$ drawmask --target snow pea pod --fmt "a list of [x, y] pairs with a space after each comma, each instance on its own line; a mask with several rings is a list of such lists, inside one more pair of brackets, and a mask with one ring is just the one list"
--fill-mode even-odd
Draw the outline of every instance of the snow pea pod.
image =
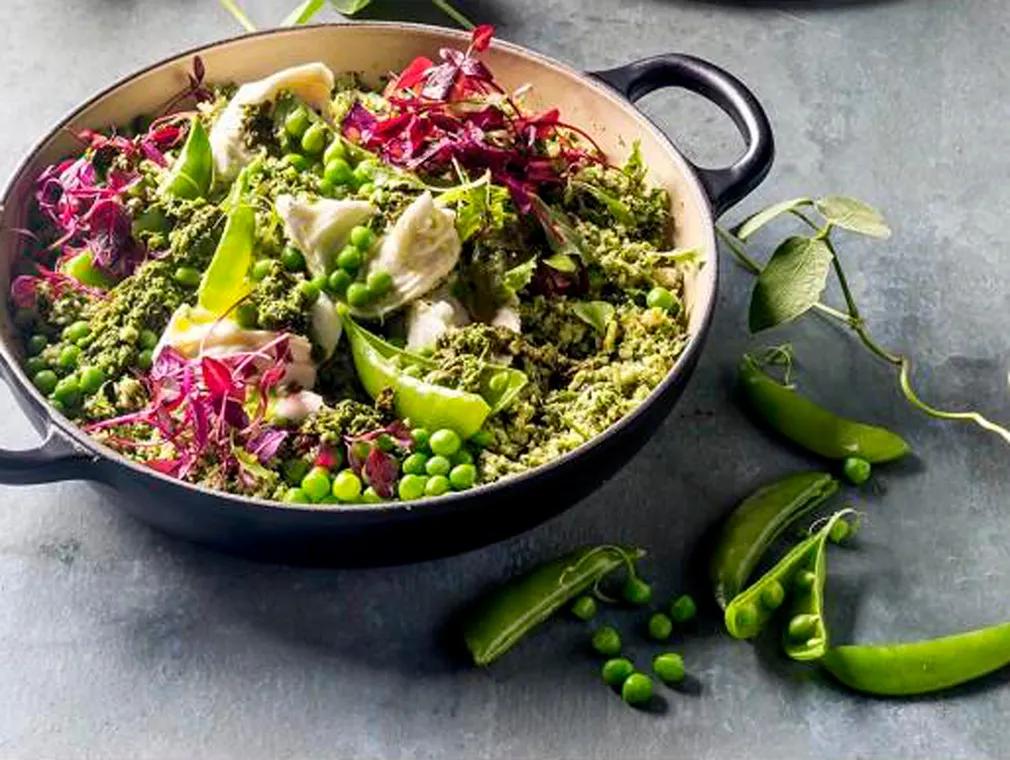
[[[847, 514], [851, 514], [851, 510], [843, 510], [830, 518], [825, 525], [795, 546], [775, 565], [749, 587], [734, 597], [725, 609], [724, 620], [727, 630], [733, 637], [742, 639], [755, 637], [784, 602], [790, 591], [798, 590], [803, 593], [804, 588], [816, 586], [816, 574], [812, 569], [816, 567], [818, 556], [823, 550], [832, 529], [838, 520]], [[826, 639], [822, 620], [808, 619], [810, 632], [805, 641], [818, 635]]]
[[710, 574], [717, 603], [724, 609], [741, 590], [758, 562], [773, 541], [793, 522], [814, 509], [836, 493], [840, 483], [829, 474], [820, 472], [806, 472], [790, 476], [760, 488], [740, 504], [725, 523], [720, 533], [710, 564]]
[[752, 357], [745, 356], [739, 368], [739, 375], [744, 395], [753, 411], [773, 429], [805, 449], [830, 459], [844, 460], [849, 457], [858, 457], [873, 464], [899, 459], [910, 452], [910, 447], [903, 438], [886, 429], [840, 417], [796, 392], [777, 382], [763, 371]]
[[570, 601], [613, 571], [624, 566], [634, 575], [634, 563], [646, 554], [639, 548], [612, 546], [597, 546], [580, 549], [539, 566], [501, 586], [480, 600], [466, 617], [463, 629], [464, 640], [476, 664], [487, 665], [509, 650], [525, 635]]
[[255, 240], [256, 219], [252, 207], [241, 203], [232, 208], [228, 215], [224, 231], [209, 265], [202, 278], [198, 291], [198, 304], [214, 315], [223, 315], [249, 293], [248, 271], [252, 263]]
[[975, 679], [1010, 664], [1010, 622], [949, 636], [916, 642], [874, 645], [845, 645], [828, 649], [820, 663], [838, 680], [851, 688], [865, 693], [886, 696], [914, 695], [937, 691]]
[[351, 318], [345, 305], [341, 304], [337, 307], [347, 334], [357, 375], [365, 390], [374, 398], [388, 388], [393, 390], [395, 411], [403, 418], [409, 418], [413, 423], [434, 430], [444, 428], [452, 429], [463, 438], [470, 438], [479, 430], [491, 412], [491, 406], [479, 395], [430, 383], [407, 374], [395, 359], [403, 352], [362, 328]]
[[207, 133], [199, 118], [195, 115], [191, 120], [187, 140], [159, 189], [162, 194], [181, 199], [191, 200], [207, 197], [213, 178], [213, 163], [212, 150]]

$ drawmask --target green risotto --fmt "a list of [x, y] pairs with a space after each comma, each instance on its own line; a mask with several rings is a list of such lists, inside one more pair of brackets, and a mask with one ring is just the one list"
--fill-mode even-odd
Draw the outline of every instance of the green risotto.
[[440, 63], [420, 58], [376, 91], [313, 62], [241, 86], [204, 87], [198, 77], [167, 114], [80, 136], [83, 149], [38, 177], [29, 230], [12, 286], [16, 323], [23, 333], [26, 372], [54, 407], [114, 450], [164, 474], [238, 494], [316, 505], [434, 497], [500, 480], [553, 460], [603, 432], [639, 405], [670, 371], [688, 339], [682, 287], [692, 253], [668, 250], [673, 225], [667, 193], [649, 185], [637, 147], [623, 165], [613, 165], [582, 129], [564, 122], [556, 109], [538, 114], [500, 87], [479, 58], [486, 39], [463, 51], [444, 51]]

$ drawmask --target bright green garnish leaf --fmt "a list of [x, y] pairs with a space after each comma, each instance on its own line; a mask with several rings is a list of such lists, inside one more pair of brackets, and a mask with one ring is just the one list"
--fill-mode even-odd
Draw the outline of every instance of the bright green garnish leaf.
[[800, 197], [776, 203], [756, 213], [747, 219], [737, 228], [735, 235], [740, 240], [745, 241], [758, 230], [779, 216], [799, 208], [813, 205], [815, 201], [806, 197]]
[[506, 271], [503, 278], [503, 284], [514, 293], [520, 292], [532, 281], [537, 265], [537, 261], [535, 257]]
[[632, 212], [624, 202], [597, 186], [583, 181], [573, 180], [571, 184], [573, 188], [586, 192], [607, 208], [610, 213], [618, 222], [627, 226], [633, 226], [635, 221]]
[[662, 252], [658, 254], [662, 259], [664, 263], [693, 265], [699, 263], [702, 258], [702, 254], [700, 250], [696, 248], [679, 248], [666, 252]]
[[563, 253], [557, 253], [543, 260], [545, 264], [558, 271], [565, 273], [573, 273], [577, 271], [577, 266], [574, 260], [570, 255]]
[[572, 303], [572, 309], [575, 315], [592, 327], [600, 334], [606, 333], [606, 326], [614, 316], [616, 310], [612, 304], [604, 301], [590, 301]]
[[323, 8], [325, 4], [325, 0], [305, 0], [301, 3], [287, 15], [281, 23], [281, 27], [287, 27], [308, 24]]
[[891, 232], [883, 217], [877, 210], [861, 201], [850, 197], [834, 195], [829, 195], [815, 201], [815, 205], [819, 213], [834, 226], [864, 235], [876, 238], [885, 239], [889, 237]]
[[750, 305], [749, 326], [753, 333], [776, 326], [797, 318], [816, 304], [825, 287], [832, 256], [827, 244], [822, 239], [793, 236], [787, 239], [776, 249], [765, 268], [761, 271], [754, 288]]

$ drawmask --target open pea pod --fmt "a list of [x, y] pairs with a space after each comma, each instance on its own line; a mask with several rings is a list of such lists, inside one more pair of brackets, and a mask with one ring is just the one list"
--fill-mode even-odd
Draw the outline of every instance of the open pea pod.
[[233, 207], [228, 214], [224, 231], [209, 265], [203, 276], [197, 293], [199, 306], [216, 315], [224, 314], [249, 293], [250, 287], [248, 275], [253, 259], [256, 226], [255, 213], [251, 206], [240, 204]]
[[887, 429], [840, 417], [773, 379], [763, 371], [753, 357], [745, 356], [739, 367], [739, 376], [743, 394], [753, 412], [775, 431], [807, 450], [830, 459], [843, 460], [850, 457], [857, 457], [872, 463], [880, 463], [900, 459], [912, 450], [904, 439]]
[[392, 389], [396, 411], [403, 418], [409, 418], [412, 422], [433, 429], [450, 428], [464, 438], [472, 437], [482, 426], [493, 409], [482, 396], [430, 383], [409, 374], [401, 361], [403, 352], [362, 328], [350, 318], [346, 306], [340, 304], [338, 308], [349, 343], [358, 378], [368, 394], [374, 398], [387, 389]]
[[571, 600], [596, 584], [607, 575], [623, 566], [634, 572], [634, 563], [646, 554], [639, 548], [612, 546], [596, 546], [577, 550], [539, 566], [499, 587], [477, 602], [466, 617], [463, 628], [464, 639], [476, 665], [487, 665], [513, 647], [521, 638]]
[[[834, 515], [824, 526], [792, 548], [781, 560], [750, 586], [733, 598], [725, 609], [724, 622], [729, 633], [736, 638], [745, 639], [754, 637], [760, 632], [790, 594], [815, 585], [815, 579], [809, 574], [816, 565], [818, 554], [822, 551], [836, 522], [852, 510], [845, 510]], [[821, 620], [807, 639], [813, 638], [815, 632], [819, 632], [826, 641], [826, 634]], [[820, 590], [824, 589], [821, 581]]]
[[172, 197], [189, 200], [207, 197], [213, 178], [213, 155], [208, 135], [199, 118], [195, 115], [191, 120], [187, 140], [160, 187], [161, 193]]
[[792, 475], [760, 488], [742, 502], [725, 522], [716, 543], [716, 547], [710, 562], [710, 575], [716, 600], [723, 610], [743, 588], [752, 571], [773, 541], [792, 523], [824, 502], [839, 490], [839, 482], [829, 474], [820, 472], [805, 472]]

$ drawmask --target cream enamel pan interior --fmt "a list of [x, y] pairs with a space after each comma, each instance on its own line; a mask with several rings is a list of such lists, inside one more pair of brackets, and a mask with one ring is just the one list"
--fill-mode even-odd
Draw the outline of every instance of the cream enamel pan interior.
[[[85, 103], [42, 140], [18, 169], [3, 195], [2, 226], [7, 230], [24, 227], [35, 179], [45, 166], [80, 149], [72, 134], [84, 128], [105, 129], [144, 113], [158, 113], [171, 96], [185, 87], [196, 55], [202, 58], [208, 83], [242, 82], [262, 78], [281, 68], [321, 60], [335, 72], [358, 71], [369, 83], [400, 69], [420, 54], [434, 57], [441, 46], [465, 47], [469, 38], [463, 33], [423, 25], [367, 24], [313, 26], [250, 35], [183, 53], [126, 79]], [[687, 285], [691, 340], [677, 365], [641, 408], [614, 427], [628, 426], [667, 389], [678, 374], [686, 375], [697, 358], [713, 309], [718, 271], [713, 226], [713, 206], [726, 205], [708, 197], [697, 170], [679, 154], [668, 139], [618, 91], [602, 81], [517, 46], [497, 41], [483, 57], [505, 88], [514, 89], [529, 83], [533, 87], [529, 102], [537, 110], [559, 107], [564, 120], [588, 130], [615, 164], [625, 159], [634, 140], [640, 140], [651, 181], [671, 192], [675, 225], [671, 247], [698, 249], [703, 262]], [[8, 233], [1, 238], [0, 292], [3, 369], [20, 403], [47, 439], [41, 448], [30, 452], [0, 452], [0, 481], [29, 482], [67, 478], [87, 478], [110, 483], [118, 490], [129, 490], [122, 473], [161, 482], [175, 494], [202, 493], [220, 507], [247, 509], [256, 530], [272, 529], [283, 532], [283, 523], [263, 514], [311, 511], [214, 492], [175, 481], [135, 465], [94, 441], [48, 407], [20, 369], [16, 337], [7, 305], [12, 258], [18, 253], [17, 236]], [[447, 515], [474, 508], [484, 492], [501, 491], [508, 481], [424, 505], [381, 505], [328, 510], [334, 520], [355, 510], [359, 516], [347, 520], [352, 535], [361, 535], [391, 513], [443, 509]], [[248, 546], [228, 546], [229, 538], [214, 536], [229, 520], [222, 517], [221, 525], [198, 530], [188, 528], [188, 520], [157, 519], [141, 513], [142, 518], [174, 533], [260, 555], [264, 536], [255, 537]], [[421, 555], [442, 553], [511, 533], [529, 525], [521, 524]], [[535, 473], [579, 457], [608, 436], [609, 432]], [[751, 187], [761, 181], [771, 162], [771, 146], [760, 162], [749, 181]], [[628, 75], [631, 66], [600, 75], [610, 81]], [[319, 527], [319, 508], [303, 528]], [[543, 518], [560, 510], [552, 505], [544, 508]], [[730, 113], [743, 130], [746, 118]], [[297, 546], [302, 529], [289, 536]], [[409, 552], [380, 561], [412, 557]], [[118, 476], [107, 473], [110, 459]], [[642, 442], [624, 443], [633, 451]], [[242, 531], [228, 524], [230, 533]]]

